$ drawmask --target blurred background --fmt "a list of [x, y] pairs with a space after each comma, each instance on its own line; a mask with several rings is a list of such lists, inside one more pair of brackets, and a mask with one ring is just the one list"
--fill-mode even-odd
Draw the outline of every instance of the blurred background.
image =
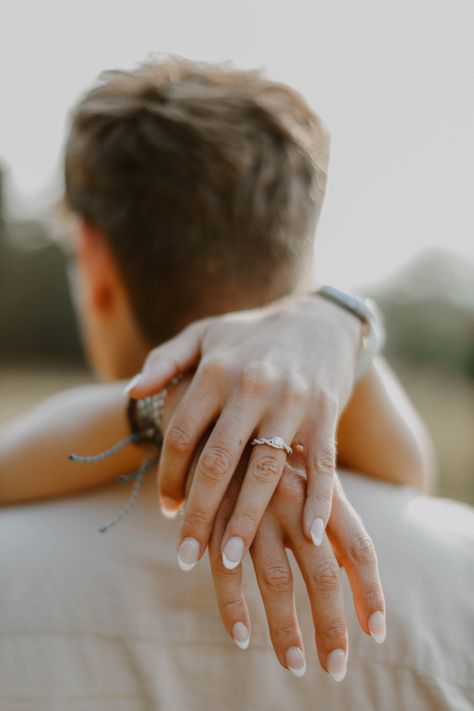
[[330, 283], [376, 297], [385, 314], [388, 332], [387, 355], [431, 429], [440, 463], [439, 494], [474, 503], [474, 209], [472, 169], [474, 162], [474, 45], [472, 35], [474, 8], [471, 1], [401, 0], [394, 4], [372, 0], [348, 1], [294, 0], [290, 3], [240, 1], [232, 4], [203, 0], [198, 3], [136, 0], [132, 2], [2, 1], [0, 11], [0, 422], [16, 415], [41, 398], [64, 387], [91, 380], [79, 342], [65, 277], [63, 256], [50, 239], [50, 212], [61, 194], [61, 150], [69, 108], [102, 69], [132, 66], [154, 51], [174, 52], [192, 59], [233, 62], [240, 68], [263, 67], [270, 78], [284, 81], [301, 91], [332, 131], [332, 154], [327, 198], [318, 230], [315, 283]]

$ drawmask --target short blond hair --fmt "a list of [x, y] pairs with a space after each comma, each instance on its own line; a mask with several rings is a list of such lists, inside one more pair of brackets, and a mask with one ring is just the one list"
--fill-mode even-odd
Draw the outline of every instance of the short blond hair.
[[154, 343], [170, 336], [193, 318], [219, 312], [225, 300], [264, 303], [294, 290], [312, 247], [314, 234], [325, 191], [329, 141], [325, 127], [300, 94], [286, 86], [264, 79], [260, 70], [241, 71], [229, 65], [190, 61], [174, 55], [158, 55], [131, 71], [106, 71], [75, 107], [65, 150], [65, 203], [71, 211], [102, 230], [109, 241], [128, 292], [133, 312], [145, 336]]

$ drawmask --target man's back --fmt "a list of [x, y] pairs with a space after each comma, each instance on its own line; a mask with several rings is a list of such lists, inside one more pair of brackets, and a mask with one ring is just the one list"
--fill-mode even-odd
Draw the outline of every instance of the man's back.
[[135, 511], [120, 525], [102, 537], [96, 530], [116, 513], [126, 495], [124, 488], [115, 485], [70, 498], [4, 509], [0, 522], [0, 555], [3, 577], [9, 583], [0, 588], [0, 698], [2, 710], [114, 709], [233, 710], [259, 711], [290, 708], [346, 711], [454, 709], [461, 711], [472, 709], [474, 694], [472, 682], [472, 609], [470, 594], [474, 586], [474, 512], [465, 505], [416, 495], [412, 490], [381, 483], [358, 475], [341, 474], [344, 489], [365, 522], [378, 550], [387, 603], [388, 636], [385, 645], [377, 646], [359, 630], [347, 585], [345, 590], [350, 644], [350, 662], [346, 679], [339, 685], [322, 671], [315, 656], [310, 613], [306, 593], [297, 573], [297, 603], [308, 656], [308, 673], [299, 679], [279, 667], [269, 640], [262, 605], [253, 574], [244, 576], [252, 623], [250, 649], [241, 652], [226, 635], [218, 616], [208, 565], [204, 561], [185, 577], [176, 565], [175, 547], [178, 523], [158, 516], [154, 477], [150, 475]]

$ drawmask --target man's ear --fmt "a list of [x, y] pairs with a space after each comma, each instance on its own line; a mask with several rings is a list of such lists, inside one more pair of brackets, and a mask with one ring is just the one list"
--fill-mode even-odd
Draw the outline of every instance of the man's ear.
[[80, 274], [85, 298], [97, 314], [104, 316], [108, 315], [113, 311], [117, 296], [117, 273], [114, 259], [106, 238], [102, 231], [84, 220], [80, 220], [76, 236], [76, 252], [77, 264]]

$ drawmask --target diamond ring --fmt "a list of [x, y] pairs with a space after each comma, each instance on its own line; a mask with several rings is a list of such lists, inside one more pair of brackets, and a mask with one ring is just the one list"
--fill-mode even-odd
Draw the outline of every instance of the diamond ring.
[[286, 444], [282, 437], [278, 436], [274, 436], [270, 438], [258, 437], [260, 438], [255, 438], [251, 441], [251, 445], [267, 445], [274, 448], [279, 449], [283, 449], [289, 455], [291, 455], [293, 450], [290, 446]]

